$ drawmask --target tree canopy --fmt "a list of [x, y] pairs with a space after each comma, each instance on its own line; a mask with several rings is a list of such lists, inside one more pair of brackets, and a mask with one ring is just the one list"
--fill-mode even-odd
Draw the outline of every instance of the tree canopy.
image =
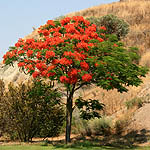
[[[113, 35], [108, 35], [104, 33], [107, 31], [106, 27], [102, 26], [97, 30], [96, 25], [86, 20], [81, 16], [74, 16], [73, 18], [67, 17], [59, 21], [48, 20], [46, 24], [40, 27], [38, 31], [40, 37], [38, 40], [34, 39], [29, 39], [25, 40], [21, 39], [4, 55], [4, 62], [6, 65], [13, 64], [16, 60], [20, 69], [36, 78], [42, 79], [47, 78], [51, 81], [56, 81], [63, 84], [66, 89], [67, 100], [66, 104], [67, 112], [67, 125], [69, 126], [66, 130], [66, 135], [70, 134], [71, 130], [72, 108], [72, 104], [74, 92], [86, 85], [94, 84], [103, 88], [107, 90], [116, 89], [120, 92], [127, 92], [127, 86], [138, 86], [142, 81], [140, 77], [145, 76], [147, 71], [145, 68], [134, 63], [134, 57], [130, 57], [138, 54], [133, 51], [128, 51], [121, 42], [118, 41], [117, 36]], [[68, 136], [66, 141], [70, 142], [70, 136]]]

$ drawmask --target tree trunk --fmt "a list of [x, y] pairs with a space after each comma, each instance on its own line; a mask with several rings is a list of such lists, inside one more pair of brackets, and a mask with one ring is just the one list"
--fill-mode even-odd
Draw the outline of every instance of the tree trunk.
[[72, 109], [72, 104], [73, 94], [72, 96], [70, 95], [67, 99], [66, 114], [66, 131], [65, 140], [66, 144], [70, 143], [71, 141], [70, 137], [71, 133], [71, 129], [72, 115], [73, 107]]

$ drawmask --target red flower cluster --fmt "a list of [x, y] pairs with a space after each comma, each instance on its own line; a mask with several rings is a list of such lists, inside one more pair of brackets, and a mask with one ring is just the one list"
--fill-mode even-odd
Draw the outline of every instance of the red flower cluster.
[[47, 75], [47, 77], [51, 77], [56, 75], [56, 73], [54, 72], [49, 72]]
[[6, 59], [13, 58], [15, 55], [16, 57], [16, 50], [13, 51], [9, 52], [8, 52], [3, 56], [4, 60], [4, 63]]
[[116, 44], [114, 44], [114, 47], [118, 47], [118, 45]]
[[82, 80], [86, 82], [90, 82], [92, 78], [93, 77], [89, 74], [85, 74], [82, 76]]
[[40, 74], [38, 71], [36, 71], [32, 74], [33, 78], [34, 78], [38, 77]]
[[68, 83], [69, 81], [69, 79], [65, 76], [61, 76], [60, 79], [61, 82], [64, 83]]
[[49, 59], [50, 58], [55, 57], [55, 53], [52, 51], [46, 51], [46, 53], [45, 58]]
[[36, 66], [36, 68], [40, 70], [41, 71], [45, 70], [47, 67], [48, 66], [44, 63], [37, 63]]
[[18, 55], [24, 54], [24, 51], [23, 50], [19, 50], [18, 53]]
[[72, 71], [68, 72], [68, 76], [72, 78], [73, 77], [77, 77], [78, 71], [77, 69], [72, 69], [70, 70]]
[[80, 65], [82, 70], [88, 71], [89, 69], [89, 65], [84, 61], [85, 62], [81, 62]]
[[55, 69], [56, 66], [54, 65], [52, 65], [48, 67], [47, 70], [50, 71], [54, 69]]
[[[8, 52], [4, 55], [4, 63], [8, 59], [16, 60], [20, 60], [18, 66], [23, 68], [27, 70], [31, 75], [32, 73], [33, 78], [42, 77], [49, 78], [53, 80], [58, 80], [63, 83], [68, 84], [74, 84], [78, 82], [76, 81], [80, 81], [89, 82], [92, 78], [92, 73], [90, 68], [97, 66], [95, 61], [91, 67], [87, 60], [96, 56], [91, 57], [93, 52], [93, 48], [97, 46], [97, 44], [90, 41], [94, 40], [98, 42], [97, 43], [105, 41], [101, 38], [100, 38], [96, 31], [96, 25], [92, 24], [81, 16], [75, 16], [71, 18], [67, 17], [59, 21], [48, 20], [47, 23], [39, 28], [38, 32], [40, 35], [40, 39], [36, 40], [32, 39], [22, 40], [24, 39], [19, 39], [15, 46], [15, 50]], [[105, 27], [101, 27], [101, 29], [105, 30]]]
[[72, 64], [72, 60], [70, 60], [64, 57], [65, 58], [61, 58], [59, 61], [60, 64], [63, 65], [67, 65], [65, 66], [70, 65]]
[[101, 26], [100, 29], [105, 30], [106, 30], [106, 27], [105, 26]]
[[75, 84], [77, 81], [78, 80], [77, 77], [71, 77], [69, 78], [65, 76], [61, 76], [60, 78], [60, 82], [67, 84]]
[[24, 67], [25, 65], [25, 63], [23, 62], [19, 62], [18, 65], [18, 67]]
[[33, 52], [32, 50], [28, 50], [27, 53], [28, 58], [29, 57], [32, 56]]
[[53, 20], [48, 20], [47, 23], [48, 25], [55, 26], [55, 24]]

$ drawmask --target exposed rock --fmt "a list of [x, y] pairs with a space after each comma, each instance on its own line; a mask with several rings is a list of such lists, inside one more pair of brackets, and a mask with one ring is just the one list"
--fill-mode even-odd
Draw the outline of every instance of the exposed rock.
[[145, 104], [145, 105], [136, 111], [134, 116], [133, 119], [135, 124], [138, 124], [141, 129], [145, 128], [146, 130], [150, 130], [150, 119], [149, 115], [150, 111], [150, 104]]
[[8, 84], [10, 82], [16, 83], [17, 84], [21, 82], [21, 81], [25, 81], [30, 78], [29, 77], [29, 76], [24, 74], [23, 72], [20, 72], [18, 67], [17, 64], [14, 64], [14, 66], [6, 66], [1, 63], [0, 66], [0, 79], [3, 79], [6, 84]]

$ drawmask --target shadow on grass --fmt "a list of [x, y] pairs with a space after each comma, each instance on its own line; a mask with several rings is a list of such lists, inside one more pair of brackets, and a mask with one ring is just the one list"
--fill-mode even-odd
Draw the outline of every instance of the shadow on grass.
[[[137, 145], [142, 144], [143, 144], [149, 141], [150, 143], [150, 131], [148, 130], [143, 129], [139, 131], [132, 131], [129, 133], [123, 136], [119, 135], [115, 135], [99, 136], [88, 136], [82, 137], [84, 136], [78, 136], [74, 138], [73, 138], [71, 143], [67, 145], [65, 144], [64, 140], [54, 140], [48, 141], [50, 140], [45, 140], [33, 141], [32, 144], [39, 144], [39, 142], [41, 146], [46, 146], [53, 145], [54, 149], [70, 149], [79, 149], [84, 150], [88, 149], [93, 150], [129, 150], [127, 149], [133, 150], [137, 149], [141, 150], [142, 148]], [[0, 140], [0, 144], [2, 142], [4, 142]], [[149, 148], [150, 150], [150, 147]]]
[[95, 148], [115, 150], [128, 149], [133, 150], [131, 149], [136, 149], [141, 148], [137, 145], [145, 143], [149, 141], [150, 141], [150, 131], [148, 130], [143, 129], [139, 131], [132, 131], [129, 133], [123, 136], [116, 135], [102, 136], [96, 136], [84, 137], [78, 136], [80, 137], [73, 138], [71, 143], [67, 145], [64, 144], [64, 140], [58, 141], [47, 141], [47, 144], [51, 144], [57, 149], [61, 148], [68, 149], [66, 148], [81, 149], [91, 149]]
[[107, 145], [102, 145], [98, 142], [94, 141], [84, 140], [81, 142], [76, 142], [68, 145], [62, 144], [58, 144], [53, 146], [57, 149], [61, 148], [60, 149], [64, 148], [62, 149], [69, 149], [67, 148], [71, 149], [69, 148], [76, 149], [89, 149], [93, 150], [91, 149], [96, 149], [98, 148], [104, 150], [102, 149], [107, 150], [107, 149], [110, 150], [117, 150], [128, 149], [132, 150], [131, 149], [139, 148], [136, 146], [129, 147], [124, 145], [125, 146], [115, 145], [117, 146]]

